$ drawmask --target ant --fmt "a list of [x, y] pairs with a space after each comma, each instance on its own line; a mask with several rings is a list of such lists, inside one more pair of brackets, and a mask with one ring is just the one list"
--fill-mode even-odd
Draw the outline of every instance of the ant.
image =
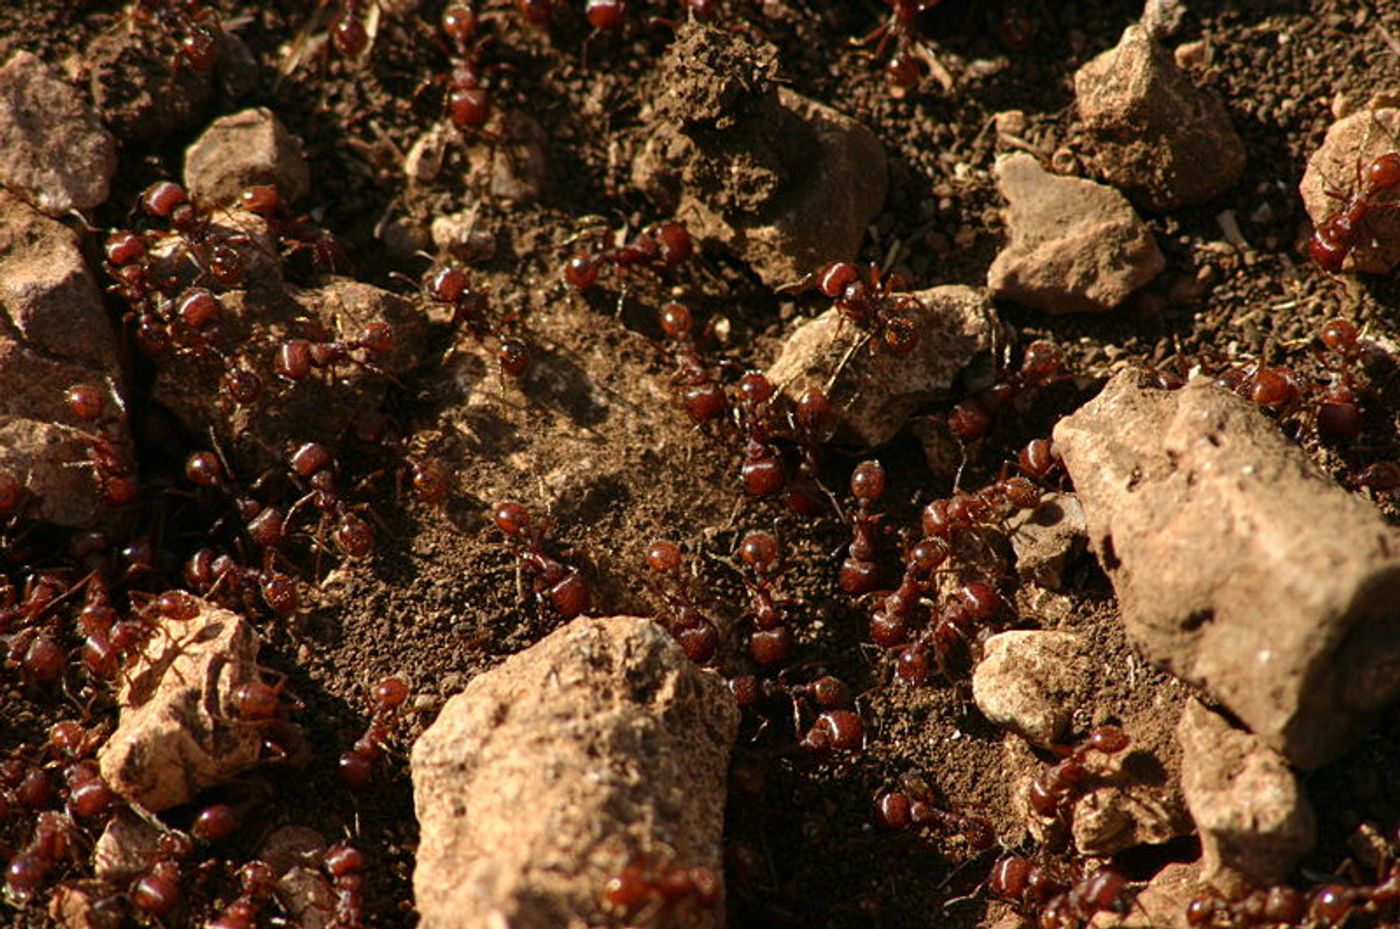
[[536, 594], [547, 598], [564, 620], [573, 619], [589, 607], [590, 591], [586, 582], [577, 570], [557, 560], [543, 550], [542, 541], [545, 526], [536, 522], [528, 510], [519, 503], [508, 501], [496, 506], [493, 516], [494, 523], [513, 546], [523, 568], [533, 576]]
[[873, 590], [879, 579], [879, 568], [876, 562], [877, 548], [875, 534], [881, 517], [873, 512], [873, 506], [884, 495], [886, 483], [885, 471], [877, 460], [871, 459], [857, 464], [850, 477], [850, 488], [857, 501], [857, 509], [850, 517], [852, 536], [846, 559], [841, 564], [838, 577], [839, 587], [848, 594], [859, 595]]
[[[952, 679], [955, 657], [961, 663], [974, 642], [978, 641], [1003, 605], [1002, 596], [989, 584], [978, 581], [963, 585], [956, 601], [934, 610], [929, 623], [918, 636], [900, 652], [896, 659], [895, 674], [904, 684], [917, 685], [926, 682], [930, 673], [929, 657], [931, 652], [936, 670], [946, 678]], [[881, 632], [889, 638], [894, 631], [901, 631], [897, 626], [895, 630], [881, 628]]]
[[1308, 901], [1306, 895], [1293, 888], [1281, 885], [1252, 891], [1237, 899], [1228, 899], [1212, 894], [1199, 896], [1192, 899], [1186, 908], [1185, 917], [1189, 926], [1218, 927], [1222, 929], [1244, 929], [1251, 926], [1290, 925], [1301, 923], [1308, 913]]
[[1072, 748], [1061, 746], [1054, 749], [1060, 760], [1046, 769], [1032, 782], [1029, 795], [1031, 808], [1038, 816], [1067, 823], [1074, 802], [1085, 793], [1085, 786], [1096, 773], [1089, 763], [1089, 754], [1096, 752], [1107, 757], [1125, 751], [1129, 744], [1129, 737], [1121, 728], [1111, 725], [1103, 725], [1093, 729], [1080, 744]]
[[409, 694], [408, 686], [399, 678], [389, 677], [376, 683], [372, 692], [372, 705], [370, 721], [365, 731], [350, 750], [341, 755], [338, 762], [338, 772], [341, 782], [353, 790], [359, 790], [366, 786], [373, 774], [374, 765], [382, 753], [389, 736], [389, 726], [393, 721], [396, 712], [405, 702]]
[[843, 321], [848, 321], [870, 335], [874, 342], [892, 354], [904, 355], [913, 351], [919, 340], [918, 318], [927, 312], [927, 307], [914, 296], [901, 292], [907, 289], [907, 282], [897, 275], [882, 276], [879, 267], [873, 264], [868, 265], [864, 272], [854, 263], [842, 261], [828, 263], [795, 284], [779, 289], [782, 294], [814, 289], [833, 301]]
[[693, 332], [694, 319], [689, 308], [679, 303], [668, 303], [661, 308], [658, 315], [661, 328], [666, 338], [675, 344], [674, 356], [677, 368], [676, 379], [682, 387], [683, 404], [690, 419], [697, 426], [722, 417], [728, 409], [728, 400], [723, 389], [715, 379], [713, 370], [705, 361], [698, 348]]
[[221, 31], [216, 10], [205, 7], [200, 0], [137, 0], [130, 10], [131, 21], [137, 25], [148, 25], [154, 22], [166, 38], [174, 42], [178, 51], [172, 58], [172, 71], [177, 71], [182, 62], [202, 74], [208, 74], [218, 61], [218, 37]]
[[473, 129], [478, 130], [486, 125], [491, 113], [491, 95], [481, 82], [480, 55], [488, 39], [472, 46], [480, 20], [470, 5], [456, 4], [445, 9], [440, 20], [440, 27], [451, 43], [445, 105], [449, 120], [459, 130]]
[[600, 249], [592, 253], [581, 253], [569, 260], [564, 269], [564, 280], [578, 292], [584, 292], [595, 285], [604, 266], [609, 265], [623, 270], [669, 268], [682, 264], [692, 256], [694, 247], [691, 235], [684, 223], [677, 221], [668, 221], [646, 227], [629, 241], [621, 245], [613, 245], [614, 236], [610, 229], [604, 232]]
[[1325, 271], [1339, 273], [1347, 257], [1356, 246], [1370, 211], [1378, 206], [1377, 197], [1400, 186], [1400, 152], [1388, 151], [1377, 156], [1363, 167], [1359, 157], [1356, 166], [1356, 177], [1351, 193], [1344, 197], [1332, 194], [1342, 201], [1342, 206], [1316, 227], [1308, 243], [1309, 254]]
[[780, 546], [776, 538], [768, 532], [754, 531], [746, 534], [739, 544], [740, 559], [752, 570], [752, 577], [746, 576], [742, 578], [749, 595], [753, 620], [756, 628], [749, 636], [750, 654], [760, 666], [769, 667], [784, 663], [790, 657], [794, 643], [792, 633], [780, 604], [773, 594], [772, 583], [779, 573]]
[[424, 283], [424, 291], [430, 301], [452, 307], [452, 324], [465, 326], [478, 343], [492, 337], [497, 341], [497, 362], [502, 375], [518, 379], [525, 375], [530, 365], [530, 355], [528, 347], [522, 339], [509, 333], [509, 327], [515, 321], [512, 315], [498, 323], [489, 317], [486, 294], [472, 288], [466, 272], [457, 267], [447, 266], [429, 272]]
[[770, 496], [781, 490], [786, 482], [786, 474], [780, 451], [774, 443], [780, 428], [775, 399], [776, 389], [766, 376], [759, 372], [749, 372], [740, 379], [737, 389], [739, 396], [737, 415], [745, 436], [743, 459], [740, 471], [741, 480], [747, 496], [759, 498]]
[[51, 870], [65, 859], [76, 858], [79, 852], [80, 833], [76, 825], [67, 814], [46, 809], [38, 814], [33, 832], [21, 850], [10, 859], [5, 874], [5, 888], [8, 896], [18, 901], [27, 901], [33, 898], [43, 886]]
[[984, 817], [944, 808], [934, 788], [921, 776], [913, 772], [905, 772], [900, 778], [900, 789], [880, 792], [875, 799], [875, 821], [878, 826], [889, 831], [900, 831], [911, 826], [928, 827], [941, 834], [961, 837], [973, 851], [981, 852], [991, 848], [996, 842], [995, 830]]
[[907, 89], [917, 84], [921, 76], [919, 57], [920, 44], [917, 17], [937, 7], [943, 0], [886, 0], [892, 9], [886, 20], [864, 37], [851, 40], [854, 45], [862, 46], [878, 42], [872, 56], [877, 59], [882, 58], [893, 43], [894, 49], [885, 67], [886, 76], [894, 86]]
[[104, 503], [111, 507], [121, 507], [133, 503], [139, 491], [135, 463], [128, 452], [121, 448], [117, 432], [127, 419], [126, 412], [114, 387], [106, 392], [115, 402], [115, 412], [111, 412], [103, 390], [92, 384], [77, 384], [67, 390], [64, 397], [65, 406], [74, 417], [91, 426], [94, 431], [75, 430], [88, 445], [88, 464], [92, 467], [98, 490]]
[[363, 909], [362, 892], [365, 866], [366, 862], [362, 853], [350, 844], [343, 842], [329, 848], [323, 856], [323, 863], [331, 877], [336, 899], [334, 918], [331, 925], [348, 929], [363, 926]]
[[[605, 882], [602, 893], [602, 906], [610, 912], [627, 918], [645, 910], [653, 913], [667, 907], [677, 906], [689, 898], [700, 908], [711, 909], [718, 905], [721, 893], [720, 879], [711, 869], [703, 867], [682, 867], [669, 863], [656, 863], [645, 857], [637, 857]], [[651, 920], [637, 919], [637, 923], [647, 923]]]
[[682, 576], [682, 552], [676, 544], [667, 540], [656, 540], [648, 548], [646, 554], [647, 564], [657, 579], [654, 588], [665, 603], [672, 616], [667, 628], [691, 660], [697, 664], [704, 664], [713, 659], [718, 645], [718, 632], [713, 622], [702, 613]]
[[999, 380], [990, 387], [955, 405], [947, 419], [948, 428], [962, 443], [971, 443], [983, 437], [991, 430], [995, 415], [1029, 390], [1045, 387], [1060, 377], [1065, 365], [1059, 349], [1052, 343], [1045, 340], [1036, 340], [1027, 345], [1019, 369], [1004, 380]]
[[310, 250], [315, 267], [328, 273], [349, 273], [351, 264], [343, 248], [333, 234], [315, 225], [305, 216], [296, 216], [287, 208], [277, 187], [273, 185], [254, 185], [241, 192], [240, 203], [243, 209], [260, 217], [267, 225], [269, 232], [277, 238], [284, 258], [305, 250]]
[[253, 929], [258, 914], [272, 894], [276, 877], [271, 867], [263, 861], [254, 860], [244, 864], [236, 871], [240, 894], [216, 916], [205, 923], [205, 929]]

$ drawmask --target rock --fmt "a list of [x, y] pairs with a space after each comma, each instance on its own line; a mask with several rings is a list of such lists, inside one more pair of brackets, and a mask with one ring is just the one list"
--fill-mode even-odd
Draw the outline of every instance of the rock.
[[1039, 506], [1034, 511], [1017, 511], [1007, 521], [1010, 539], [1016, 558], [1016, 570], [1021, 579], [1050, 590], [1061, 590], [1064, 572], [1086, 548], [1088, 537], [1084, 512], [1075, 494], [1050, 493], [1043, 497]]
[[990, 721], [1019, 735], [1034, 745], [1044, 748], [1059, 744], [1069, 726], [1075, 707], [1086, 698], [1091, 666], [1087, 643], [1072, 633], [1038, 630], [1011, 630], [991, 636], [984, 645], [984, 656], [973, 671], [973, 697], [978, 708]]
[[125, 142], [144, 146], [196, 125], [208, 108], [214, 93], [211, 75], [186, 66], [172, 67], [174, 51], [165, 41], [159, 29], [124, 28], [104, 30], [94, 37], [84, 57], [90, 76], [92, 97], [106, 125]]
[[1007, 221], [1010, 241], [995, 259], [988, 273], [988, 286], [994, 296], [1009, 299], [1049, 314], [1105, 312], [1119, 306], [1132, 292], [1149, 282], [1165, 267], [1165, 261], [1149, 229], [1119, 192], [1091, 181], [1048, 174], [1029, 153], [1016, 153], [1000, 158], [995, 166], [999, 190], [1008, 202]]
[[1370, 504], [1334, 484], [1253, 404], [1200, 380], [1174, 391], [1138, 387], [1138, 372], [1126, 371], [1114, 377], [1099, 396], [1056, 426], [1053, 434], [1086, 514], [1091, 544], [1114, 584], [1126, 628], [1144, 654], [1178, 676], [1204, 689], [1292, 763], [1309, 769], [1334, 758], [1365, 732], [1376, 716], [1400, 691], [1400, 629], [1392, 607], [1400, 593], [1400, 539]]
[[335, 892], [320, 867], [296, 865], [280, 875], [274, 886], [274, 894], [293, 924], [303, 929], [325, 929], [337, 925]]
[[[234, 348], [227, 352], [228, 362], [209, 354], [182, 353], [162, 361], [152, 395], [178, 416], [192, 434], [208, 435], [211, 428], [239, 471], [254, 475], [278, 462], [286, 443], [313, 441], [335, 444], [362, 411], [378, 409], [391, 378], [403, 375], [419, 363], [427, 325], [411, 301], [371, 285], [337, 279], [313, 289], [228, 291], [218, 295], [225, 310], [219, 333]], [[386, 321], [392, 327], [395, 347], [368, 367], [348, 361], [293, 383], [278, 378], [267, 345], [320, 332], [331, 340], [357, 340], [368, 323]], [[231, 365], [251, 371], [262, 381], [262, 394], [251, 403], [237, 404], [224, 391], [210, 389], [223, 381]]]
[[1227, 893], [1239, 893], [1245, 883], [1260, 886], [1283, 883], [1313, 846], [1317, 835], [1314, 813], [1299, 780], [1280, 755], [1258, 737], [1232, 727], [1227, 720], [1195, 699], [1188, 701], [1177, 731], [1182, 748], [1182, 788], [1202, 841], [1203, 878]]
[[277, 874], [282, 874], [298, 864], [308, 864], [314, 866], [319, 864], [328, 845], [324, 835], [312, 828], [294, 825], [287, 825], [278, 828], [268, 835], [259, 849], [259, 857]]
[[403, 172], [410, 185], [430, 185], [440, 174], [449, 148], [455, 135], [446, 125], [440, 123], [434, 125], [415, 140], [404, 159]]
[[117, 164], [116, 141], [63, 76], [28, 51], [16, 52], [0, 69], [0, 183], [53, 217], [75, 210], [90, 210], [106, 201]]
[[[1320, 146], [1309, 158], [1299, 190], [1314, 226], [1319, 227], [1340, 211], [1356, 193], [1358, 175], [1376, 156], [1395, 149], [1395, 138], [1400, 129], [1400, 109], [1388, 106], [1372, 109], [1361, 109], [1333, 123]], [[1381, 208], [1368, 210], [1364, 222], [1360, 223], [1354, 244], [1340, 264], [1343, 271], [1379, 274], [1387, 274], [1400, 264], [1400, 212], [1395, 207], [1400, 201], [1400, 188], [1375, 194], [1372, 201]]]
[[1093, 165], [1097, 174], [1148, 208], [1162, 211], [1208, 202], [1234, 185], [1242, 176], [1246, 150], [1223, 105], [1214, 96], [1196, 86], [1141, 25], [1128, 26], [1118, 45], [1085, 64], [1074, 76], [1078, 111], [1093, 150]]
[[234, 696], [241, 686], [263, 680], [255, 658], [259, 643], [251, 626], [239, 615], [199, 601], [200, 612], [189, 621], [155, 620], [161, 626], [143, 647], [117, 695], [121, 710], [118, 727], [97, 754], [101, 775], [116, 794], [156, 812], [190, 801], [199, 792], [257, 765], [262, 755], [263, 729], [240, 718]]
[[1183, 0], [1145, 0], [1142, 13], [1139, 20], [1142, 26], [1154, 39], [1163, 40], [1175, 34], [1181, 27], [1188, 8]]
[[496, 237], [487, 230], [477, 228], [477, 216], [474, 210], [441, 215], [434, 218], [430, 226], [432, 243], [438, 250], [464, 262], [471, 263], [488, 261], [495, 255], [497, 247]]
[[94, 876], [107, 883], [121, 887], [147, 871], [158, 854], [161, 833], [155, 826], [128, 809], [118, 809], [112, 816], [95, 846], [93, 857]]
[[256, 107], [216, 119], [185, 152], [184, 183], [194, 201], [207, 209], [237, 204], [243, 192], [250, 186], [264, 184], [275, 186], [285, 203], [292, 203], [310, 192], [310, 174], [300, 140], [286, 129], [268, 108]]
[[524, 112], [504, 112], [492, 123], [492, 129], [500, 141], [488, 146], [472, 146], [468, 151], [468, 181], [473, 189], [485, 189], [495, 198], [517, 204], [529, 203], [539, 199], [548, 178], [548, 164], [545, 152], [548, 135], [538, 121]]
[[994, 309], [981, 291], [960, 285], [947, 285], [911, 294], [928, 309], [917, 317], [918, 339], [912, 352], [900, 355], [889, 352], [842, 316], [835, 307], [796, 328], [785, 342], [779, 358], [767, 372], [767, 378], [795, 399], [810, 385], [825, 389], [833, 403], [839, 440], [872, 447], [887, 442], [898, 432], [911, 412], [933, 400], [946, 398], [956, 378], [980, 355], [990, 355], [998, 328]]
[[99, 376], [116, 376], [119, 371], [118, 336], [107, 314], [100, 289], [80, 250], [78, 237], [68, 227], [45, 216], [11, 196], [0, 191], [0, 304], [8, 318], [10, 331], [33, 350], [94, 367]]
[[1171, 862], [1164, 867], [1135, 895], [1133, 905], [1126, 913], [1120, 914], [1106, 911], [1095, 916], [1089, 923], [1090, 929], [1192, 929], [1186, 917], [1187, 907], [1201, 890], [1200, 862]]
[[65, 405], [65, 392], [77, 384], [90, 384], [105, 390], [108, 409], [113, 414], [124, 405], [117, 336], [97, 285], [79, 250], [77, 238], [67, 227], [47, 217], [9, 193], [0, 191], [0, 350], [0, 383], [7, 385], [0, 397], [0, 471], [15, 477], [25, 486], [27, 518], [72, 527], [104, 525], [119, 515], [113, 507], [104, 505], [101, 481], [88, 461], [90, 448], [99, 435], [117, 459], [131, 460], [130, 436], [126, 421], [115, 417], [101, 426], [80, 422]]
[[1104, 758], [1093, 788], [1073, 804], [1070, 830], [1074, 845], [1080, 854], [1090, 856], [1108, 856], [1143, 845], [1158, 845], [1191, 833], [1192, 823], [1177, 779], [1169, 775], [1161, 754], [1165, 746], [1134, 744], [1128, 751]]
[[888, 183], [883, 150], [875, 136], [859, 123], [824, 105], [800, 96], [775, 82], [776, 49], [692, 20], [679, 28], [658, 86], [666, 89], [642, 117], [647, 137], [633, 165], [633, 181], [666, 211], [687, 222], [692, 233], [705, 242], [719, 244], [745, 262], [770, 286], [793, 282], [831, 260], [854, 258], [868, 227], [884, 202]]
[[111, 888], [99, 881], [79, 880], [69, 880], [56, 886], [49, 901], [48, 915], [56, 923], [68, 929], [118, 929], [126, 924], [124, 900], [119, 896], [113, 896]]
[[[516, 929], [595, 925], [611, 921], [600, 909], [599, 892], [609, 877], [644, 858], [665, 865], [706, 868], [722, 876], [720, 843], [729, 757], [739, 714], [722, 680], [693, 666], [670, 636], [649, 619], [580, 618], [470, 682], [412, 747], [411, 768], [421, 838], [413, 883], [423, 928], [512, 926]], [[723, 923], [724, 903], [704, 908], [691, 898], [668, 908], [666, 926], [715, 928]]]

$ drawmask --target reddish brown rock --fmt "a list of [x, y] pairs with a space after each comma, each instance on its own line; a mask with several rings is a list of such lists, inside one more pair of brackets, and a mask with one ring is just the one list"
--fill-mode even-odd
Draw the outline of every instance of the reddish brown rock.
[[269, 109], [258, 107], [222, 117], [214, 121], [188, 149], [185, 157], [184, 180], [192, 198], [203, 207], [210, 208], [236, 204], [244, 191], [252, 185], [271, 185], [277, 188], [284, 202], [291, 203], [305, 196], [310, 191], [310, 175], [300, 139], [287, 130]]
[[30, 52], [20, 50], [0, 68], [0, 185], [13, 191], [51, 216], [60, 216], [72, 210], [90, 210], [106, 201], [117, 162], [116, 143], [78, 93], [61, 75]]
[[648, 134], [633, 167], [633, 180], [666, 211], [685, 221], [700, 240], [720, 245], [746, 263], [769, 285], [789, 284], [828, 261], [853, 259], [868, 227], [884, 202], [888, 183], [884, 152], [876, 136], [851, 118], [778, 85], [773, 79], [777, 50], [724, 30], [690, 21], [679, 30], [658, 86], [665, 88], [644, 118]]
[[[739, 715], [723, 680], [692, 665], [670, 635], [650, 620], [628, 617], [578, 619], [473, 681], [452, 700], [412, 748], [412, 775], [421, 836], [414, 878], [416, 902], [425, 929], [484, 929], [506, 925], [522, 929], [554, 929], [610, 923], [602, 908], [599, 895], [611, 876], [644, 859], [665, 865], [707, 868], [723, 882], [720, 843], [729, 756]], [[704, 905], [691, 898], [668, 906], [664, 926], [717, 927], [723, 923], [723, 900]]]

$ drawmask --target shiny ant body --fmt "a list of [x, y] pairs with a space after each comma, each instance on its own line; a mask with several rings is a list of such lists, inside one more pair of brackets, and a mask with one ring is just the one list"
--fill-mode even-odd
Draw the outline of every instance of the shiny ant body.
[[683, 555], [678, 545], [666, 540], [656, 540], [647, 548], [646, 557], [652, 580], [651, 586], [665, 604], [670, 617], [662, 622], [681, 646], [690, 660], [698, 664], [705, 664], [713, 659], [718, 645], [718, 631], [713, 621], [703, 612], [691, 587], [683, 578]]
[[532, 578], [537, 595], [548, 600], [559, 614], [566, 620], [576, 617], [588, 608], [591, 597], [590, 589], [580, 573], [544, 551], [542, 544], [545, 528], [522, 504], [506, 501], [495, 508], [493, 519], [498, 530], [502, 532], [515, 550], [522, 567]]
[[495, 339], [498, 365], [502, 375], [518, 379], [527, 373], [530, 363], [530, 351], [524, 340], [511, 332], [513, 316], [498, 321], [491, 316], [486, 294], [471, 287], [468, 275], [460, 268], [448, 266], [430, 271], [425, 280], [424, 291], [430, 301], [452, 308], [452, 324], [465, 327], [477, 342]]
[[1324, 269], [1333, 273], [1340, 272], [1347, 257], [1356, 246], [1371, 211], [1381, 205], [1377, 199], [1400, 186], [1400, 152], [1388, 151], [1377, 156], [1364, 166], [1358, 161], [1356, 179], [1350, 194], [1342, 199], [1342, 205], [1315, 228], [1308, 244], [1309, 255]]
[[880, 792], [875, 798], [875, 824], [888, 831], [901, 831], [908, 828], [928, 829], [940, 835], [960, 838], [974, 851], [980, 852], [991, 848], [996, 843], [996, 834], [991, 824], [984, 817], [951, 809], [924, 777], [912, 772], [907, 772], [899, 778], [899, 789]]
[[779, 290], [790, 293], [813, 289], [832, 300], [843, 319], [869, 335], [876, 345], [892, 354], [901, 355], [910, 353], [918, 344], [919, 317], [927, 313], [927, 307], [915, 297], [903, 292], [908, 286], [898, 275], [882, 276], [879, 267], [871, 263], [863, 270], [852, 262], [838, 261], [826, 264], [797, 283]]
[[740, 559], [752, 571], [743, 578], [750, 600], [750, 612], [755, 628], [749, 637], [749, 651], [756, 663], [765, 668], [786, 663], [795, 644], [783, 606], [774, 594], [773, 581], [780, 574], [781, 548], [776, 538], [768, 532], [754, 531], [746, 534], [739, 544]]
[[622, 270], [634, 271], [640, 269], [652, 271], [676, 266], [688, 260], [694, 252], [692, 237], [684, 223], [677, 221], [669, 221], [646, 227], [630, 240], [617, 246], [611, 231], [605, 232], [600, 248], [594, 252], [578, 254], [569, 260], [564, 269], [564, 276], [567, 283], [579, 292], [586, 291], [596, 284], [603, 269], [610, 266]]
[[409, 694], [408, 686], [399, 678], [390, 677], [377, 682], [373, 689], [370, 721], [366, 729], [351, 749], [341, 755], [338, 762], [338, 774], [342, 783], [353, 790], [363, 789], [373, 776], [374, 768], [383, 753], [390, 734], [390, 727]]
[[715, 378], [715, 371], [700, 352], [693, 332], [694, 322], [690, 309], [682, 304], [668, 303], [659, 310], [659, 321], [663, 334], [674, 347], [673, 353], [676, 366], [676, 379], [681, 388], [684, 407], [689, 418], [696, 426], [722, 418], [728, 410], [728, 399], [723, 388]]
[[985, 436], [992, 428], [996, 415], [1028, 391], [1045, 387], [1060, 377], [1064, 367], [1063, 357], [1055, 344], [1042, 340], [1038, 340], [1027, 345], [1019, 368], [990, 387], [955, 405], [947, 418], [948, 429], [962, 442], [970, 443]]
[[1091, 754], [1106, 756], [1121, 753], [1129, 746], [1129, 737], [1120, 727], [1109, 725], [1103, 725], [1094, 729], [1077, 746], [1056, 748], [1060, 760], [1046, 769], [1031, 784], [1029, 798], [1031, 808], [1040, 817], [1061, 822], [1068, 821], [1074, 802], [1083, 796], [1090, 781], [1097, 773], [1091, 761]]
[[886, 478], [884, 470], [878, 461], [872, 459], [858, 463], [850, 476], [850, 487], [858, 505], [849, 517], [852, 533], [852, 539], [838, 573], [838, 583], [842, 590], [853, 595], [866, 593], [874, 589], [879, 579], [877, 532], [881, 518], [873, 508], [885, 492]]

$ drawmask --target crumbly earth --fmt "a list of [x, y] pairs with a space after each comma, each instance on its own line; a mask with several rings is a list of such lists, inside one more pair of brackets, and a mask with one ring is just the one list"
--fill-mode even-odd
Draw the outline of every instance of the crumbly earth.
[[[414, 925], [410, 877], [416, 838], [405, 746], [468, 679], [557, 628], [560, 619], [521, 586], [513, 556], [489, 524], [490, 506], [509, 495], [552, 517], [549, 545], [592, 579], [601, 614], [657, 609], [643, 582], [645, 546], [657, 536], [682, 541], [707, 586], [737, 621], [744, 593], [727, 560], [746, 529], [775, 529], [789, 548], [780, 592], [794, 602], [798, 665], [837, 673], [854, 688], [870, 734], [866, 749], [819, 761], [774, 751], [746, 727], [737, 754], [766, 753], [769, 785], [762, 799], [731, 798], [726, 838], [758, 851], [759, 867], [730, 868], [731, 926], [984, 926], [1006, 912], [979, 888], [992, 858], [932, 837], [878, 832], [871, 824], [871, 796], [909, 770], [920, 772], [956, 807], [988, 815], [1008, 845], [1023, 841], [1014, 788], [1045, 762], [977, 714], [965, 681], [908, 688], [892, 683], [890, 661], [868, 642], [865, 613], [833, 583], [847, 529], [832, 516], [801, 522], [776, 505], [743, 498], [735, 444], [685, 421], [655, 321], [655, 306], [679, 296], [717, 326], [715, 351], [739, 369], [767, 367], [783, 338], [819, 301], [778, 297], [732, 259], [707, 250], [659, 284], [637, 275], [577, 297], [559, 275], [576, 235], [604, 221], [634, 229], [662, 218], [630, 184], [641, 108], [660, 90], [658, 62], [673, 32], [649, 17], [682, 17], [681, 3], [638, 2], [622, 34], [591, 37], [574, 7], [546, 30], [525, 28], [510, 4], [485, 2], [492, 91], [500, 108], [526, 110], [545, 127], [548, 180], [535, 203], [509, 204], [484, 193], [485, 178], [465, 172], [466, 152], [493, 144], [488, 133], [453, 140], [440, 180], [413, 198], [418, 217], [475, 208], [477, 228], [495, 235], [496, 251], [472, 270], [497, 305], [519, 313], [536, 358], [525, 382], [502, 384], [486, 349], [441, 330], [430, 362], [392, 391], [386, 406], [452, 471], [452, 495], [439, 510], [387, 492], [373, 506], [379, 541], [374, 556], [327, 573], [295, 623], [259, 616], [263, 663], [286, 674], [314, 753], [304, 772], [268, 770], [263, 811], [222, 852], [239, 861], [279, 825], [311, 825], [333, 839], [349, 837], [369, 856], [364, 915], [372, 926]], [[964, 488], [983, 486], [1019, 447], [1090, 397], [1110, 371], [1127, 363], [1215, 370], [1259, 358], [1312, 370], [1311, 339], [1326, 319], [1349, 318], [1391, 349], [1400, 343], [1400, 289], [1392, 279], [1329, 276], [1306, 259], [1306, 220], [1295, 187], [1342, 94], [1356, 102], [1400, 85], [1400, 6], [1325, 0], [1196, 0], [1173, 43], [1204, 41], [1208, 60], [1193, 76], [1223, 98], [1249, 152], [1244, 180], [1212, 205], [1147, 218], [1167, 259], [1167, 271], [1120, 310], [1104, 316], [1047, 318], [1009, 304], [998, 308], [1021, 344], [1044, 336], [1063, 347], [1074, 374], [998, 424], [961, 473]], [[1004, 238], [990, 169], [996, 153], [1016, 147], [1083, 161], [1073, 122], [1072, 72], [1118, 38], [1140, 10], [1136, 0], [1026, 2], [1036, 33], [1012, 51], [997, 38], [997, 19], [1019, 3], [948, 0], [920, 18], [931, 49], [955, 80], [895, 96], [866, 49], [850, 44], [887, 14], [884, 3], [723, 0], [723, 22], [776, 44], [780, 76], [793, 88], [859, 119], [876, 133], [890, 158], [891, 190], [860, 257], [896, 266], [917, 286], [981, 283]], [[306, 142], [313, 187], [303, 207], [341, 239], [363, 280], [406, 293], [427, 260], [394, 257], [373, 236], [406, 202], [401, 157], [439, 116], [444, 53], [434, 38], [442, 3], [385, 2], [373, 48], [363, 62], [310, 52], [286, 75], [276, 66], [326, 27], [315, 2], [217, 3], [258, 64], [249, 93], [229, 109], [264, 104]], [[1095, 643], [1094, 699], [1073, 730], [1116, 719], [1145, 742], [1167, 743], [1188, 689], [1152, 668], [1126, 644], [1108, 579], [1090, 559], [1068, 572], [1062, 595], [1023, 589], [1018, 623], [1077, 632]], [[1345, 840], [1363, 820], [1392, 831], [1400, 818], [1400, 711], [1346, 756], [1309, 776], [1321, 841], [1303, 867], [1327, 874], [1347, 859]], [[93, 36], [127, 28], [118, 3], [64, 4], [22, 0], [0, 7], [0, 61], [23, 47], [75, 73]], [[363, 794], [339, 787], [334, 761], [364, 729], [371, 683], [392, 673], [412, 685], [410, 722], [396, 729], [397, 752]], [[1344, 448], [1323, 447], [1307, 432], [1299, 440], [1324, 469], [1342, 478], [1375, 461], [1399, 459], [1400, 382], [1392, 359], [1373, 369], [1361, 441]], [[136, 195], [154, 179], [179, 177], [183, 149], [218, 112], [211, 108], [194, 127], [124, 142], [111, 200], [91, 218], [102, 228], [122, 225]], [[915, 528], [921, 503], [950, 493], [907, 432], [876, 453], [890, 473], [886, 523]], [[0, 678], [0, 753], [43, 739], [48, 725], [81, 711], [55, 690], [27, 688], [9, 669]], [[1121, 856], [1118, 864], [1138, 880], [1198, 852], [1190, 839]], [[197, 926], [231, 896], [228, 882], [196, 888], [177, 922]], [[990, 119], [1008, 108], [1027, 115], [1019, 140], [997, 137]], [[0, 904], [0, 919], [14, 926], [45, 925], [42, 910]], [[855, 454], [831, 455], [829, 485], [842, 489]], [[1217, 216], [1232, 210], [1248, 247], [1228, 245]], [[148, 402], [149, 371], [135, 365], [136, 410]], [[0, 824], [0, 858], [19, 839]], [[723, 662], [738, 668], [730, 627]]]

